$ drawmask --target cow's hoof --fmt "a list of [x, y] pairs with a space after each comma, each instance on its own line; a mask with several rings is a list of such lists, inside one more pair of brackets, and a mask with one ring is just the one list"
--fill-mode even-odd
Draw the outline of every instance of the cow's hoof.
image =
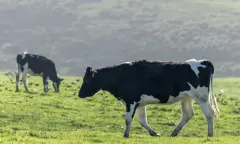
[[213, 134], [208, 134], [208, 137], [213, 137]]
[[171, 134], [171, 137], [176, 137], [178, 135], [176, 134]]
[[33, 92], [28, 91], [24, 91], [27, 93], [32, 94]]
[[124, 138], [129, 138], [129, 134], [124, 134]]
[[151, 132], [150, 135], [153, 136], [159, 136], [161, 135], [155, 132]]
[[175, 130], [171, 133], [171, 137], [176, 137], [178, 135], [179, 131]]

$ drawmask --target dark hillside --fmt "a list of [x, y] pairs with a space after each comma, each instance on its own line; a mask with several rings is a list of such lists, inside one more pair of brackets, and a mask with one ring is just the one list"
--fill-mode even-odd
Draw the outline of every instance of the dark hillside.
[[240, 76], [240, 2], [236, 0], [235, 1], [221, 0], [197, 0], [193, 1], [187, 0], [130, 0], [59, 0], [37, 0], [33, 1], [25, 0], [1, 0], [0, 3], [0, 59], [1, 69], [15, 70], [15, 54], [26, 50], [30, 53], [42, 54], [51, 58], [55, 61], [60, 74], [69, 75], [82, 75], [86, 66], [100, 67], [142, 58], [164, 60], [186, 60], [192, 58], [200, 59], [205, 58], [211, 60], [215, 65], [218, 76]]

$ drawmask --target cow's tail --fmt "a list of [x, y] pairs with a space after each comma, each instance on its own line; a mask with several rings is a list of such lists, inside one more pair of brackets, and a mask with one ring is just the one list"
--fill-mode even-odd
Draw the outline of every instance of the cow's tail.
[[213, 91], [213, 74], [211, 74], [210, 79], [211, 94], [212, 102], [212, 107], [215, 113], [217, 113], [217, 117], [221, 116], [220, 115], [220, 112], [218, 106], [216, 98]]

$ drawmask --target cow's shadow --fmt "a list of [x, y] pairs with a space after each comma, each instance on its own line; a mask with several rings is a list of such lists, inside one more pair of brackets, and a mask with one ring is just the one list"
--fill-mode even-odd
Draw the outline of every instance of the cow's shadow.
[[[28, 91], [24, 91], [22, 92], [26, 94], [30, 94], [33, 95], [31, 94], [44, 96], [48, 95], [52, 95], [52, 93], [57, 94], [55, 93], [60, 93], [58, 92], [53, 91], [51, 92], [49, 91], [45, 93], [46, 92], [38, 92]], [[16, 91], [14, 92], [18, 92], [18, 93], [22, 91]]]
[[159, 123], [162, 125], [173, 126], [177, 126], [177, 124], [173, 123]]
[[25, 93], [30, 94], [40, 94], [38, 92], [26, 91], [24, 91]]
[[[27, 91], [23, 91], [23, 93], [27, 94], [36, 95], [48, 95], [48, 93], [40, 92]], [[15, 91], [19, 93], [20, 92], [22, 91]]]

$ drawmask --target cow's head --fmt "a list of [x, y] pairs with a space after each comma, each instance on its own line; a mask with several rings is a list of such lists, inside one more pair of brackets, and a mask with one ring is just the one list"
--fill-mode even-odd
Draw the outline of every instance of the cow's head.
[[61, 81], [65, 80], [63, 78], [59, 78], [59, 76], [53, 84], [53, 86], [55, 90], [55, 92], [59, 92], [60, 90], [59, 89], [61, 82]]
[[96, 78], [96, 72], [92, 70], [92, 68], [91, 67], [87, 67], [85, 73], [84, 77], [83, 78], [83, 82], [78, 94], [78, 95], [80, 98], [84, 98], [92, 96], [96, 93], [101, 89], [99, 84]]

